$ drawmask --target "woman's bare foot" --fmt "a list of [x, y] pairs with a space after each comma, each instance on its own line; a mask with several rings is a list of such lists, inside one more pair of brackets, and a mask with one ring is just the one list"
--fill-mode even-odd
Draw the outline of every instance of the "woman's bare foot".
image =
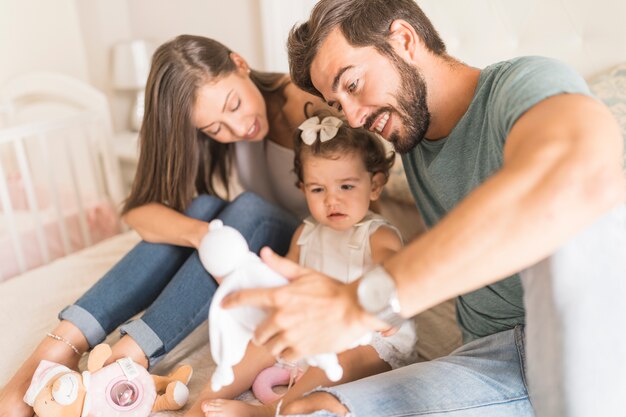
[[231, 400], [218, 399], [214, 400], [209, 400], [203, 403], [202, 408], [205, 414], [205, 417], [271, 417], [275, 415], [275, 405], [256, 405], [236, 400]]
[[[32, 417], [33, 409], [22, 400], [30, 384], [33, 375], [41, 360], [45, 359], [54, 362], [62, 364], [72, 369], [77, 369], [80, 357], [66, 343], [47, 337], [41, 341], [39, 345], [31, 355], [21, 366], [0, 392], [0, 417]], [[76, 327], [67, 322], [62, 322], [52, 333], [61, 336], [75, 345], [80, 352], [84, 352], [88, 347], [85, 339]]]
[[15, 387], [11, 386], [13, 379], [0, 391], [0, 417], [31, 417], [33, 414], [33, 409], [23, 401], [23, 396], [28, 386], [24, 387]]

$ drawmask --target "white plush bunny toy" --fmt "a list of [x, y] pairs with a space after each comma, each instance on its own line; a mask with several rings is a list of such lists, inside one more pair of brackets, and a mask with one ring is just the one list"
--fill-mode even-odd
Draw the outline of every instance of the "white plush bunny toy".
[[[247, 288], [275, 287], [287, 284], [287, 279], [270, 269], [257, 255], [250, 251], [244, 238], [236, 229], [223, 225], [220, 220], [213, 220], [209, 226], [209, 231], [201, 241], [199, 252], [201, 261], [206, 270], [215, 277], [223, 278], [213, 298], [209, 313], [209, 330], [211, 353], [217, 366], [211, 379], [212, 389], [216, 391], [234, 381], [233, 367], [240, 362], [257, 326], [266, 318], [267, 313], [261, 309], [253, 307], [239, 307], [231, 309], [222, 309], [221, 304], [224, 297], [232, 292]], [[341, 378], [343, 371], [334, 353], [314, 355], [305, 359], [308, 364], [322, 368], [330, 380], [337, 381]], [[369, 337], [365, 340], [360, 340], [361, 345], [369, 342]]]

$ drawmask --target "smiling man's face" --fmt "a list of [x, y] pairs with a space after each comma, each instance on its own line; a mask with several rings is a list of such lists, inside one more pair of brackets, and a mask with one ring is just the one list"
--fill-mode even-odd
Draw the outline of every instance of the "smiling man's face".
[[392, 59], [371, 46], [363, 47], [352, 47], [338, 28], [332, 31], [322, 43], [310, 69], [312, 83], [328, 103], [342, 110], [352, 127], [364, 127], [369, 130], [374, 131], [393, 144], [394, 148], [401, 153], [409, 152], [424, 138], [429, 126], [430, 116], [426, 102], [427, 92], [426, 83], [418, 70], [397, 56]]

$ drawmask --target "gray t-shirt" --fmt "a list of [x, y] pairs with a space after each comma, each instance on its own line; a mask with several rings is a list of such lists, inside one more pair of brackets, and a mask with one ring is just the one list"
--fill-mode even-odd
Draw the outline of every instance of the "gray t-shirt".
[[[510, 130], [519, 117], [530, 108], [545, 98], [564, 93], [590, 94], [588, 87], [580, 75], [564, 64], [555, 60], [541, 57], [522, 57], [492, 65], [482, 70], [472, 101], [467, 111], [447, 138], [435, 141], [424, 140], [411, 152], [402, 157], [409, 186], [417, 205], [428, 227], [433, 226], [475, 188], [502, 167], [504, 144]], [[524, 323], [523, 292], [519, 276], [516, 274], [493, 284], [458, 297], [456, 301], [457, 319], [465, 342], [512, 328], [516, 325]]]

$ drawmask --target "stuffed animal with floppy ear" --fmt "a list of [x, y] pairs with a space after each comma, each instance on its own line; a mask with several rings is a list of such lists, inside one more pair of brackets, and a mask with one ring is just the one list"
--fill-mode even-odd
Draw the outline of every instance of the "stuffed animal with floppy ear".
[[[233, 367], [240, 362], [257, 326], [267, 317], [267, 312], [259, 308], [246, 306], [223, 310], [221, 303], [224, 297], [232, 292], [247, 288], [275, 287], [288, 284], [288, 280], [271, 269], [255, 254], [250, 251], [244, 237], [234, 228], [223, 225], [220, 220], [213, 220], [209, 225], [209, 231], [202, 239], [199, 248], [200, 260], [207, 271], [213, 276], [223, 279], [214, 295], [209, 312], [209, 330], [211, 353], [217, 366], [211, 378], [212, 391], [218, 391], [221, 387], [229, 385], [234, 381]], [[303, 360], [310, 365], [320, 367], [331, 381], [337, 381], [342, 378], [343, 371], [335, 353], [325, 353], [307, 357]], [[367, 344], [372, 339], [370, 334], [357, 342], [357, 344]]]
[[88, 370], [81, 373], [72, 370], [62, 365], [45, 360], [41, 361], [32, 379], [31, 384], [24, 397], [24, 401], [31, 406], [39, 417], [120, 417], [124, 416], [145, 417], [152, 412], [164, 410], [178, 410], [186, 404], [189, 392], [187, 386], [192, 374], [192, 368], [185, 364], [166, 377], [150, 375], [148, 371], [128, 358], [121, 359], [106, 366], [103, 366], [112, 353], [111, 349], [106, 343], [95, 346], [88, 359]]

